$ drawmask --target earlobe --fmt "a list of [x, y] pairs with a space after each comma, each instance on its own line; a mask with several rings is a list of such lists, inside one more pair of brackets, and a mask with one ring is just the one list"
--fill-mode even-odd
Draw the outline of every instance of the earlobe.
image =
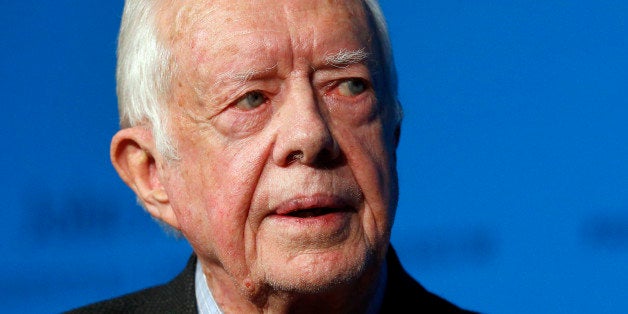
[[121, 178], [135, 193], [142, 203], [147, 211], [155, 218], [165, 222], [174, 228], [179, 229], [178, 221], [169, 201], [169, 198], [162, 184], [159, 172], [159, 156], [155, 148], [151, 131], [143, 127], [138, 126], [120, 130], [114, 136], [111, 143], [110, 155], [112, 163]]

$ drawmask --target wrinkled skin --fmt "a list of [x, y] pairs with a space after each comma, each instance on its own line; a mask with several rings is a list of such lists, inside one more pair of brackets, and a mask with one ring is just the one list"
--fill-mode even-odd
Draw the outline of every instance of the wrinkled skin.
[[[359, 1], [241, 1], [168, 1], [159, 18], [161, 35], [170, 47], [177, 70], [168, 103], [170, 131], [180, 158], [174, 161], [164, 160], [153, 147], [151, 133], [140, 127], [122, 130], [112, 144], [132, 142], [149, 155], [141, 159], [139, 149], [128, 159], [144, 166], [145, 183], [134, 183], [129, 174], [121, 175], [136, 191], [154, 216], [182, 231], [198, 256], [215, 299], [223, 310], [282, 312], [309, 310], [314, 311], [366, 310], [379, 281], [385, 253], [388, 246], [397, 198], [395, 159], [398, 124], [392, 117], [392, 104], [385, 99], [381, 66], [366, 11]], [[342, 58], [342, 52], [355, 52], [356, 58]], [[154, 193], [141, 192], [141, 184]]]

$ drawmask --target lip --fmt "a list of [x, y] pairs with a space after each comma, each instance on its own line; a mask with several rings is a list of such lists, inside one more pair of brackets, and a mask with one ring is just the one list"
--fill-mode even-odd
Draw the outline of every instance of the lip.
[[357, 223], [358, 201], [350, 197], [351, 194], [312, 194], [293, 197], [281, 202], [273, 208], [262, 224], [261, 229], [264, 235], [274, 239], [279, 243], [298, 243], [300, 250], [306, 247], [315, 248], [324, 248], [345, 242], [351, 235], [353, 230], [357, 229], [351, 226]]
[[351, 212], [355, 211], [355, 206], [352, 205], [350, 201], [340, 196], [334, 195], [315, 194], [308, 196], [301, 196], [289, 199], [279, 204], [272, 212], [275, 215], [307, 219], [309, 217], [298, 217], [298, 213], [310, 210], [320, 213], [321, 214], [311, 216], [316, 217], [323, 215], [344, 212]]

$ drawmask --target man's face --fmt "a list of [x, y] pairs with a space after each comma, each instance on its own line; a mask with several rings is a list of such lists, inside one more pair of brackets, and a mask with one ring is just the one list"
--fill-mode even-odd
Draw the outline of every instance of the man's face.
[[171, 42], [177, 73], [169, 103], [171, 134], [177, 145], [180, 160], [162, 164], [159, 175], [181, 229], [202, 261], [205, 271], [216, 278], [227, 277], [241, 289], [259, 285], [290, 291], [317, 291], [338, 283], [354, 280], [373, 270], [374, 261], [381, 261], [386, 250], [397, 199], [397, 182], [394, 153], [396, 124], [391, 104], [384, 103], [382, 73], [365, 12], [359, 1], [236, 1], [192, 1], [161, 17], [161, 30]]

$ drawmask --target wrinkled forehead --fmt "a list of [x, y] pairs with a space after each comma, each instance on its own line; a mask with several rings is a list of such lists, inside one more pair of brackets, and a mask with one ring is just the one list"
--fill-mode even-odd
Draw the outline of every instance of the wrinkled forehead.
[[[301, 0], [249, 0], [245, 1], [223, 0], [196, 0], [194, 1], [167, 1], [160, 11], [159, 24], [161, 39], [168, 42], [175, 55], [202, 53], [206, 56], [216, 52], [222, 56], [226, 53], [240, 51], [242, 46], [247, 46], [246, 41], [253, 40], [263, 41], [265, 37], [270, 38], [275, 34], [289, 34], [293, 40], [292, 45], [326, 46], [330, 50], [344, 50], [343, 44], [355, 45], [355, 49], [363, 48], [370, 50], [372, 32], [363, 1], [355, 0], [331, 0], [323, 1]], [[231, 45], [232, 51], [228, 50]]]
[[243, 27], [250, 27], [256, 24], [267, 24], [271, 22], [281, 22], [289, 19], [306, 21], [305, 17], [315, 14], [322, 18], [327, 18], [332, 22], [342, 21], [343, 18], [356, 22], [365, 20], [364, 1], [354, 0], [328, 0], [324, 1], [312, 0], [199, 0], [184, 1], [164, 0], [159, 11], [163, 35], [175, 40], [201, 30], [212, 31], [206, 28], [212, 23], [216, 32], [221, 32], [223, 27], [238, 24]]

